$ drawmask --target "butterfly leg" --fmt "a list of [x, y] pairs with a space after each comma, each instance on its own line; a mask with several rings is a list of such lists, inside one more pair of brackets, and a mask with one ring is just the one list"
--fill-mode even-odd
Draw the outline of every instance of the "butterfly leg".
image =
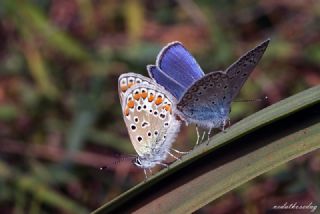
[[204, 131], [202, 135], [201, 142], [202, 143], [204, 139], [205, 135], [206, 132]]
[[222, 132], [226, 133], [225, 129], [226, 121], [224, 120], [222, 124]]
[[152, 175], [152, 171], [151, 168], [148, 168], [150, 174]]
[[145, 182], [148, 178], [147, 173], [145, 168], [142, 170], [144, 170], [145, 178]]
[[164, 163], [158, 162], [157, 164], [164, 166], [164, 167], [169, 168], [169, 165]]
[[209, 144], [210, 136], [212, 129], [211, 127], [208, 132], [208, 133], [207, 146]]
[[198, 145], [200, 137], [198, 127], [196, 124], [196, 128], [197, 138], [196, 145]]
[[225, 128], [227, 124], [227, 121], [230, 126], [230, 119], [229, 118], [224, 120], [223, 119], [222, 126], [222, 132], [226, 133]]
[[181, 159], [177, 157], [168, 151], [167, 152], [168, 154], [177, 160], [181, 160]]
[[182, 152], [178, 150], [172, 148], [170, 149], [179, 154], [188, 154], [190, 152]]

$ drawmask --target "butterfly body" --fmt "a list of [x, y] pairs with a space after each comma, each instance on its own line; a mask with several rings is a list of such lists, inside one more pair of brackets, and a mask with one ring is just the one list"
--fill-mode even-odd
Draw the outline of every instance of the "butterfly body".
[[120, 76], [119, 79], [119, 92], [124, 120], [132, 143], [138, 155], [135, 164], [144, 169], [148, 169], [152, 168], [158, 164], [164, 165], [162, 162], [166, 159], [172, 144], [180, 127], [180, 122], [175, 117], [174, 113], [176, 106], [176, 99], [162, 87], [158, 85], [150, 79], [134, 73], [128, 73]]
[[163, 86], [179, 100], [177, 104], [177, 114], [188, 123], [194, 123], [202, 127], [210, 129], [215, 128], [223, 128], [229, 120], [229, 115], [232, 101], [238, 95], [241, 88], [261, 58], [268, 45], [269, 40], [266, 40], [255, 48], [245, 54], [241, 57], [224, 71], [214, 71], [204, 75], [200, 67], [192, 56], [180, 42], [174, 42], [167, 45], [159, 54], [155, 65], [151, 65], [147, 66], [149, 74], [155, 81]]

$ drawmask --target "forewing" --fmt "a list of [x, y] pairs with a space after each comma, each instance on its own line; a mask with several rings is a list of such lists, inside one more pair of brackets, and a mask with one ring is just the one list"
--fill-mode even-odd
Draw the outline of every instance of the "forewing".
[[[162, 49], [157, 58], [156, 65], [166, 74], [170, 77], [178, 82], [185, 87], [189, 88], [188, 87], [197, 80], [201, 78], [204, 74], [202, 70], [199, 65], [194, 58], [184, 46], [179, 42], [172, 42]], [[157, 76], [152, 76], [155, 77]]]
[[157, 67], [158, 66], [153, 65], [149, 65], [148, 64], [147, 69], [149, 73], [149, 76], [153, 78], [156, 82], [162, 86], [173, 95], [176, 99], [180, 99], [183, 94], [187, 88], [186, 87], [182, 85], [174, 79], [169, 76]]
[[234, 63], [226, 69], [226, 73], [228, 77], [228, 81], [230, 86], [231, 86], [230, 92], [231, 100], [233, 100], [238, 94], [241, 88], [249, 76], [250, 74], [254, 69], [263, 55], [268, 45], [270, 40], [268, 39], [256, 47], [245, 54], [241, 57]]

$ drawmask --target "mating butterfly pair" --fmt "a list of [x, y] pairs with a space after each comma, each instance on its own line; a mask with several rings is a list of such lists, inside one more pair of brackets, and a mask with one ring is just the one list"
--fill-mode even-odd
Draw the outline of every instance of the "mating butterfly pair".
[[134, 164], [146, 170], [158, 165], [167, 165], [163, 163], [168, 154], [175, 157], [169, 150], [178, 151], [170, 148], [180, 128], [180, 122], [176, 119], [176, 115], [187, 123], [193, 123], [204, 128], [212, 129], [213, 128], [224, 128], [229, 119], [230, 107], [231, 103], [238, 94], [241, 88], [261, 58], [269, 43], [269, 38], [241, 57], [224, 71], [214, 71], [205, 75], [196, 61], [184, 46], [179, 42], [173, 42], [164, 47], [157, 57], [156, 65], [148, 65], [147, 68], [151, 79], [135, 73], [129, 73], [121, 75], [118, 82], [119, 94], [125, 122], [133, 145], [138, 155]]

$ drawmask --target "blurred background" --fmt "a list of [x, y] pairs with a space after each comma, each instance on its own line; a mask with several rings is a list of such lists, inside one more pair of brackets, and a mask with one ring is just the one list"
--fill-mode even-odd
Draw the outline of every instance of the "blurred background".
[[[271, 37], [271, 42], [263, 58], [242, 89], [238, 99], [255, 99], [269, 96], [268, 100], [261, 102], [232, 104], [231, 123], [289, 96], [320, 83], [320, 0], [235, 0], [231, 1], [187, 0], [95, 0], [91, 1], [75, 0], [0, 0], [0, 213], [87, 213], [144, 180], [144, 173], [129, 161], [113, 164], [122, 155], [135, 154], [124, 124], [117, 92], [117, 79], [120, 74], [133, 71], [147, 76], [146, 65], [155, 63], [156, 55], [165, 44], [176, 40], [181, 41], [195, 57], [205, 72], [226, 68], [240, 56], [266, 38]], [[201, 209], [196, 213], [266, 213], [272, 206], [286, 202], [320, 203], [320, 150], [290, 162], [257, 178]], [[184, 152], [192, 149], [196, 141], [195, 126], [183, 127], [174, 147]], [[99, 167], [109, 165], [110, 170], [100, 171]]]

